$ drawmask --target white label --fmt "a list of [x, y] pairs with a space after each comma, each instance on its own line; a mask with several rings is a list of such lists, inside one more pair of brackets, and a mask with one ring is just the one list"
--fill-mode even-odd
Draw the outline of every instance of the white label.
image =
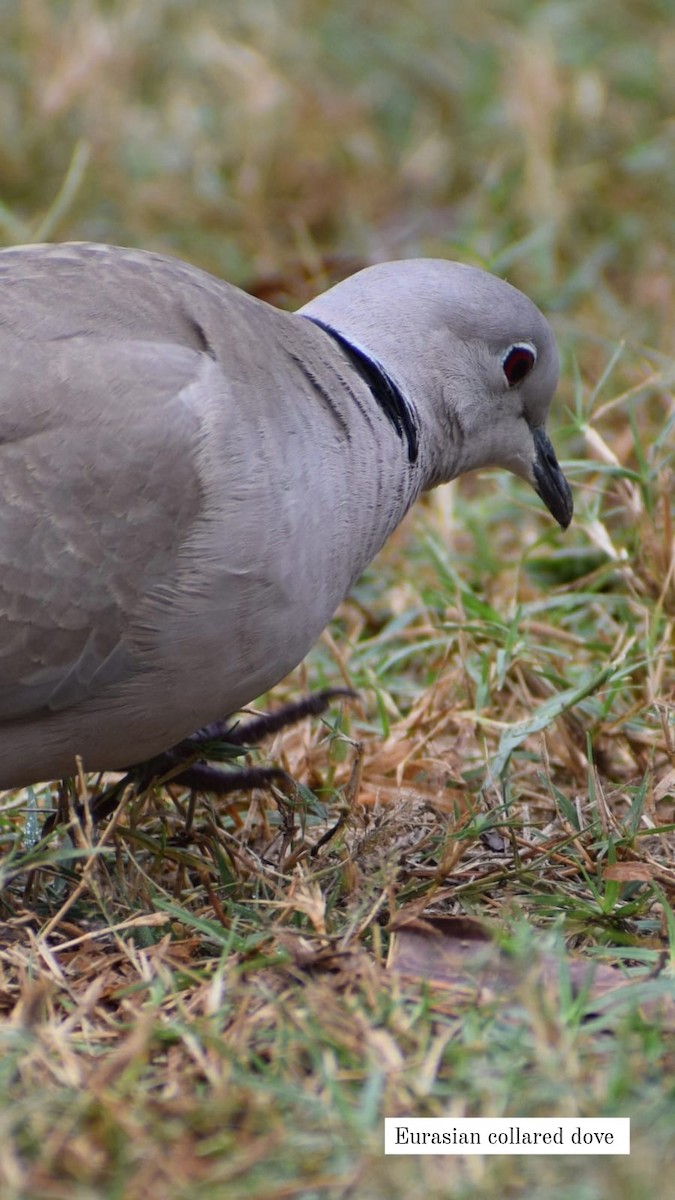
[[630, 1155], [630, 1118], [408, 1118], [385, 1118], [384, 1154], [516, 1155], [608, 1155]]

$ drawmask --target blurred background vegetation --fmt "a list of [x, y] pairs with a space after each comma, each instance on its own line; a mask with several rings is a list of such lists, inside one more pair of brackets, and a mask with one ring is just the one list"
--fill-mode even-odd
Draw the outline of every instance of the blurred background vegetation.
[[[0, 0], [0, 240], [103, 240], [177, 255], [290, 308], [336, 279], [372, 261], [418, 254], [460, 258], [492, 268], [532, 295], [550, 317], [561, 345], [564, 371], [551, 425], [575, 488], [577, 518], [564, 540], [522, 484], [499, 475], [468, 480], [418, 511], [359, 585], [333, 632], [287, 687], [336, 682], [336, 661], [366, 698], [366, 717], [349, 728], [364, 744], [362, 829], [353, 813], [340, 846], [309, 862], [312, 892], [281, 859], [258, 858], [260, 830], [253, 820], [217, 827], [237, 869], [194, 863], [157, 807], [141, 829], [138, 812], [87, 860], [87, 885], [54, 941], [40, 924], [64, 893], [7, 892], [14, 932], [0, 952], [0, 1003], [12, 1017], [3, 1027], [0, 1189], [7, 1200], [336, 1196], [636, 1197], [669, 1195], [673, 1168], [672, 1027], [633, 1017], [583, 1024], [581, 1002], [536, 980], [518, 995], [518, 1018], [460, 1003], [436, 1010], [420, 988], [412, 999], [379, 968], [387, 907], [443, 893], [444, 911], [526, 918], [522, 978], [530, 967], [532, 929], [553, 924], [589, 954], [659, 971], [675, 943], [672, 896], [674, 633], [672, 474], [675, 295], [675, 0], [341, 0]], [[381, 1113], [633, 1115], [632, 1160], [474, 1160], [437, 1160], [384, 1162], [380, 1153]], [[474, 788], [506, 727], [547, 710], [514, 760], [507, 806], [496, 814]], [[329, 943], [367, 948], [335, 986], [294, 962], [283, 976], [289, 928], [312, 942], [323, 922]], [[344, 791], [352, 750], [316, 738], [276, 747], [302, 783], [324, 778]], [[159, 916], [177, 901], [172, 941], [119, 935], [75, 950], [84, 928]], [[28, 840], [15, 802], [3, 812], [2, 837], [23, 855]], [[485, 848], [484, 831], [502, 820], [508, 854]], [[538, 857], [529, 871], [517, 857], [535, 845]], [[589, 694], [576, 701], [565, 688], [586, 681]], [[602, 874], [617, 854], [627, 876]], [[477, 805], [467, 826], [465, 796]]]
[[[317, 275], [325, 259], [365, 260], [414, 255], [462, 255], [507, 273], [549, 309], [572, 315], [587, 333], [646, 342], [669, 350], [673, 316], [672, 260], [675, 204], [675, 30], [673, 0], [562, 0], [558, 2], [423, 0], [322, 3], [318, 0], [206, 0], [188, 4], [175, 0], [75, 0], [3, 0], [0, 57], [0, 176], [6, 241], [78, 238], [137, 245], [177, 254], [242, 284], [303, 269]], [[68, 202], [44, 222], [70, 168]]]

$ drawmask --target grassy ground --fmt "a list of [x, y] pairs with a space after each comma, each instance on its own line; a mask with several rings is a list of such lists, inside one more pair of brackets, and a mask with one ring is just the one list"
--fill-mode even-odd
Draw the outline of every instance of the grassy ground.
[[[285, 764], [301, 786], [289, 806], [261, 794], [224, 803], [161, 789], [122, 809], [97, 840], [86, 827], [44, 845], [38, 830], [55, 788], [4, 795], [0, 816], [4, 922], [0, 955], [0, 1193], [5, 1200], [453, 1196], [667, 1197], [675, 1164], [673, 1141], [675, 726], [673, 489], [675, 260], [675, 10], [670, 0], [575, 2], [413, 0], [262, 3], [28, 0], [0, 7], [0, 222], [4, 240], [92, 238], [174, 252], [286, 305], [369, 260], [413, 254], [443, 255], [486, 264], [528, 291], [552, 317], [565, 363], [552, 429], [575, 490], [576, 522], [563, 537], [523, 486], [501, 475], [470, 478], [419, 506], [361, 582], [305, 665], [268, 702], [346, 680], [361, 700], [279, 737], [256, 757]], [[631, 1158], [382, 1158], [382, 1115], [631, 1116]], [[420, 915], [478, 918], [489, 939], [478, 944], [473, 926], [437, 926], [429, 967]], [[577, 957], [597, 968], [593, 981], [582, 980]]]

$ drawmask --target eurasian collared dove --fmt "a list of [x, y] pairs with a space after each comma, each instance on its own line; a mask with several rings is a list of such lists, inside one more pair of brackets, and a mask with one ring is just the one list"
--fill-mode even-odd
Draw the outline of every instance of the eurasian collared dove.
[[11, 248], [0, 253], [0, 782], [5, 788], [71, 774], [79, 753], [86, 769], [125, 768], [160, 752], [267, 691], [301, 661], [348, 591], [421, 492], [474, 468], [502, 466], [529, 481], [563, 528], [572, 517], [572, 497], [544, 428], [558, 376], [558, 355], [548, 323], [524, 294], [480, 269], [443, 260], [407, 260], [372, 266], [338, 284], [294, 314], [284, 313], [183, 262], [134, 250], [77, 243]]

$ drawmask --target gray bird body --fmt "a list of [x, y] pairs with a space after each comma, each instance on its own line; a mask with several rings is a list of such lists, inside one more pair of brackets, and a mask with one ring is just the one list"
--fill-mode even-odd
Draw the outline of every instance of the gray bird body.
[[[110, 247], [69, 244], [0, 251], [0, 788], [72, 774], [78, 753], [87, 769], [121, 768], [150, 757], [214, 720], [223, 719], [274, 685], [303, 658], [351, 586], [422, 491], [476, 466], [503, 465], [530, 480], [563, 525], [571, 518], [571, 498], [543, 429], [558, 373], [556, 346], [541, 313], [520, 293], [483, 272], [438, 260], [415, 260], [369, 268], [320, 296], [297, 315], [281, 312], [194, 268], [156, 255]], [[504, 383], [503, 354], [520, 342], [534, 349], [537, 362], [521, 384]], [[381, 398], [391, 381], [391, 404]]]

